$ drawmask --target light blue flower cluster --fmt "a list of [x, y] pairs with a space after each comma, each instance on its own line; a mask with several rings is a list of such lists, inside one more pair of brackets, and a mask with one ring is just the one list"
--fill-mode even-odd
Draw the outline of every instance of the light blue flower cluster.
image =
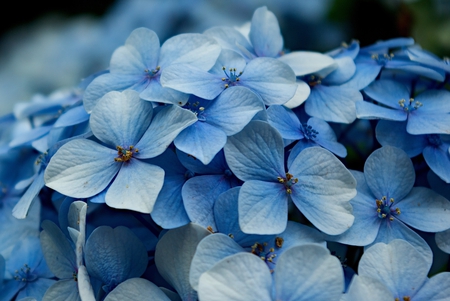
[[346, 300], [450, 300], [450, 91], [450, 63], [423, 50], [409, 38], [392, 39], [361, 48], [356, 41], [326, 53], [285, 50], [277, 18], [266, 6], [255, 10], [247, 30], [221, 26], [209, 28], [203, 33], [185, 33], [171, 37], [161, 44], [157, 34], [149, 28], [136, 28], [111, 57], [109, 69], [86, 78], [77, 88], [17, 106], [14, 113], [0, 118], [0, 301], [21, 300], [117, 301], [122, 300]]

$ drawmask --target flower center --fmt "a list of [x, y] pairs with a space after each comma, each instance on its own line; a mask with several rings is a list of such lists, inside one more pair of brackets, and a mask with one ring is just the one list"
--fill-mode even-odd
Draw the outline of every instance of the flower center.
[[416, 110], [423, 105], [422, 103], [418, 101], [414, 101], [414, 98], [410, 98], [409, 101], [409, 103], [407, 103], [405, 99], [401, 99], [398, 103], [399, 103], [400, 107], [402, 107], [405, 112], [411, 112]]
[[279, 177], [277, 177], [278, 182], [284, 185], [288, 194], [290, 194], [292, 193], [291, 186], [297, 183], [298, 182], [298, 178], [294, 178], [290, 173], [286, 173], [286, 177], [285, 178]]
[[379, 218], [381, 219], [385, 219], [387, 218], [391, 221], [393, 221], [395, 215], [399, 215], [401, 212], [399, 208], [393, 208], [393, 205], [395, 201], [393, 197], [388, 200], [387, 196], [383, 196], [380, 200], [376, 198], [377, 211], [376, 209]]
[[251, 253], [257, 256], [262, 260], [268, 265], [271, 272], [272, 273], [273, 273], [273, 269], [276, 262], [277, 253], [282, 246], [284, 242], [284, 239], [280, 237], [275, 237], [273, 241], [269, 244], [268, 242], [261, 243], [257, 242], [251, 246]]
[[383, 66], [394, 57], [394, 54], [392, 53], [388, 54], [387, 53], [383, 54], [372, 54], [371, 57], [374, 60], [380, 65]]
[[314, 75], [309, 75], [302, 78], [311, 88], [317, 85], [320, 85], [321, 83], [322, 78], [318, 76]]
[[[405, 296], [401, 298], [403, 299], [401, 300], [406, 301], [410, 301], [411, 300], [409, 296]], [[395, 301], [400, 301], [400, 299], [399, 298], [395, 298]]]
[[303, 128], [302, 127], [304, 137], [309, 140], [314, 140], [316, 138], [319, 133], [315, 130], [312, 127], [312, 126], [306, 124], [302, 124]]
[[119, 162], [128, 162], [133, 157], [133, 153], [138, 153], [139, 151], [138, 149], [131, 145], [128, 149], [124, 148], [123, 148], [120, 146], [116, 146], [118, 157], [114, 158], [114, 161]]
[[241, 70], [237, 75], [236, 72], [236, 68], [231, 68], [229, 69], [229, 73], [227, 73], [225, 65], [222, 69], [224, 73], [227, 76], [222, 78], [222, 81], [226, 82], [224, 86], [227, 88], [231, 85], [231, 86], [235, 86], [240, 79], [240, 77], [243, 73]]
[[188, 102], [182, 107], [185, 109], [189, 110], [194, 113], [197, 117], [198, 121], [206, 121], [206, 115], [205, 117], [203, 113], [204, 113], [205, 107], [201, 106], [200, 102], [198, 101], [194, 102]]
[[154, 69], [150, 69], [152, 70], [146, 69], [143, 71], [145, 72], [147, 77], [150, 78], [154, 77], [155, 76], [159, 73], [160, 69], [160, 66], [158, 66]]
[[29, 264], [24, 264], [24, 266], [19, 270], [15, 270], [14, 277], [15, 280], [21, 282], [30, 282], [34, 281], [38, 278], [37, 275], [35, 275], [31, 273], [31, 268], [27, 265]]

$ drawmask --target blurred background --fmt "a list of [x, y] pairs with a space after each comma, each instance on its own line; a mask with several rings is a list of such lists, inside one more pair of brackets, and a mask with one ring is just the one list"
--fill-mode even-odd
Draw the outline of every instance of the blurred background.
[[251, 19], [254, 10], [258, 7], [265, 5], [278, 17], [285, 43], [285, 48], [289, 50], [311, 50], [325, 52], [353, 39], [359, 40], [362, 47], [378, 41], [396, 37], [413, 37], [422, 47], [441, 57], [450, 56], [450, 0], [236, 0], [112, 0], [96, 1], [80, 0], [75, 3], [66, 1], [51, 5], [45, 1], [40, 1], [25, 10], [23, 2], [10, 3], [11, 9], [3, 9], [0, 27], [0, 116], [12, 111], [15, 103], [28, 101], [36, 94], [46, 95], [57, 89], [73, 87], [88, 75], [107, 68], [112, 52], [123, 43], [133, 29], [142, 26], [155, 30], [162, 42], [175, 34], [186, 32], [201, 32], [210, 27], [219, 25], [240, 26]]

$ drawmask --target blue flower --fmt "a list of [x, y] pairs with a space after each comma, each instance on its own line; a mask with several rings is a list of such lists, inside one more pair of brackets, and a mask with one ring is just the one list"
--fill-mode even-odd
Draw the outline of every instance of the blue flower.
[[[105, 200], [108, 205], [115, 208], [123, 208], [146, 213], [150, 213], [163, 184], [164, 170], [157, 166], [144, 162], [143, 159], [151, 158], [163, 153], [180, 131], [196, 121], [196, 117], [193, 113], [176, 106], [166, 106], [152, 119], [153, 112], [152, 103], [140, 100], [137, 92], [130, 90], [122, 92], [110, 92], [100, 100], [91, 114], [90, 125], [93, 133], [105, 146], [94, 141], [85, 139], [77, 139], [69, 142], [60, 148], [50, 161], [45, 171], [44, 178], [47, 186], [69, 196], [79, 198], [86, 198], [91, 197], [101, 192], [111, 183], [106, 193]], [[168, 120], [173, 121], [168, 124]]]
[[177, 104], [183, 104], [188, 100], [188, 95], [161, 86], [160, 77], [166, 67], [176, 64], [179, 70], [189, 70], [192, 65], [201, 70], [209, 70], [214, 64], [220, 51], [220, 47], [212, 38], [199, 34], [183, 34], [175, 36], [169, 39], [160, 47], [159, 39], [155, 32], [146, 28], [138, 28], [131, 33], [124, 46], [119, 47], [113, 54], [110, 65], [110, 72], [95, 78], [85, 91], [83, 101], [86, 111], [90, 113], [100, 98], [108, 92], [129, 89], [136, 90], [141, 98], [150, 101]]
[[355, 181], [347, 169], [327, 150], [317, 147], [306, 148], [293, 161], [286, 172], [284, 165], [284, 148], [282, 138], [278, 132], [267, 123], [259, 121], [252, 121], [239, 133], [230, 137], [224, 149], [227, 162], [234, 174], [240, 179], [245, 181], [239, 193], [239, 222], [243, 232], [255, 234], [279, 234], [285, 230], [287, 223], [288, 204], [291, 199], [298, 209], [320, 230], [329, 234], [333, 233], [339, 234], [347, 230], [354, 221], [348, 201], [355, 195]]
[[273, 278], [267, 265], [260, 259], [252, 254], [246, 253], [239, 253], [223, 259], [200, 277], [198, 290], [199, 298], [204, 301], [223, 300], [294, 300], [298, 301], [305, 300], [338, 300], [344, 288], [344, 279], [340, 261], [335, 257], [330, 255], [329, 250], [319, 245], [308, 244], [293, 247], [283, 253], [278, 260]]
[[403, 121], [407, 120], [407, 132], [414, 135], [425, 134], [450, 134], [450, 92], [445, 90], [427, 90], [412, 98], [410, 89], [402, 83], [390, 80], [379, 80], [374, 82], [363, 91], [372, 99], [383, 105], [383, 106], [376, 105], [366, 101], [357, 103], [356, 108], [358, 118], [373, 119], [383, 119], [397, 121]]
[[450, 228], [450, 202], [430, 189], [423, 187], [413, 187], [415, 179], [415, 172], [411, 161], [405, 152], [395, 147], [386, 146], [373, 152], [367, 160], [364, 166], [364, 173], [354, 171], [353, 174], [357, 180], [357, 188], [358, 194], [350, 201], [353, 207], [353, 212], [355, 219], [353, 226], [347, 231], [332, 239], [345, 244], [365, 246], [381, 242], [387, 243], [395, 239], [404, 239], [412, 244], [424, 254], [430, 254], [431, 250], [423, 239], [406, 225], [408, 225], [425, 232], [434, 232], [443, 231]]

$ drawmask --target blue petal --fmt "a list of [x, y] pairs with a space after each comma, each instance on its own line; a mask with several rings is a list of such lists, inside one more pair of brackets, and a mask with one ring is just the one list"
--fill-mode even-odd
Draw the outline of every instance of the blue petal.
[[344, 287], [344, 277], [341, 264], [335, 256], [331, 256], [330, 252], [322, 246], [310, 244], [293, 247], [285, 251], [280, 257], [277, 262], [274, 276], [276, 295], [276, 300], [338, 300], [342, 294]]
[[450, 183], [450, 155], [448, 149], [448, 144], [443, 144], [438, 147], [432, 146], [428, 146], [424, 148], [423, 153], [424, 158], [431, 170], [438, 175], [441, 179], [447, 183]]
[[318, 85], [312, 89], [311, 93], [305, 104], [306, 113], [312, 116], [320, 118], [324, 120], [333, 122], [350, 123], [356, 119], [356, 111], [355, 104], [363, 98], [359, 91], [338, 86], [328, 86]]
[[396, 121], [403, 121], [407, 119], [408, 113], [402, 110], [397, 110], [380, 106], [366, 101], [357, 101], [356, 104], [356, 114], [357, 118], [364, 119], [380, 119]]
[[280, 32], [280, 28], [276, 16], [264, 6], [257, 9], [255, 11], [252, 18], [251, 27], [249, 35], [249, 38], [254, 48], [256, 54], [260, 57], [275, 57], [279, 56], [282, 50], [283, 46], [283, 39]]
[[155, 79], [148, 82], [148, 83], [139, 95], [142, 99], [154, 102], [157, 102], [178, 105], [183, 105], [188, 101], [189, 95], [173, 89], [166, 87], [161, 86], [159, 79]]
[[12, 213], [14, 217], [20, 219], [24, 219], [27, 215], [30, 207], [35, 198], [41, 190], [45, 185], [44, 180], [44, 172], [40, 171], [37, 175], [32, 184], [28, 188], [19, 201], [13, 209]]
[[254, 180], [277, 181], [278, 176], [285, 176], [283, 163], [284, 161], [284, 147], [282, 139], [278, 132], [267, 123], [260, 121], [252, 121], [240, 132], [233, 136], [229, 137], [227, 143], [224, 148], [226, 160], [228, 164], [235, 175], [242, 180]]
[[189, 282], [189, 277], [191, 262], [199, 242], [205, 237], [211, 233], [207, 230], [195, 224], [189, 224], [179, 228], [170, 230], [159, 240], [156, 247], [155, 254], [155, 263], [159, 273], [178, 293], [183, 300], [197, 300], [197, 293], [191, 286]]
[[143, 244], [131, 230], [125, 227], [121, 226], [114, 228], [106, 226], [100, 226], [93, 231], [89, 237], [85, 246], [85, 260], [89, 275], [102, 281], [102, 284], [108, 286], [111, 290], [117, 285], [130, 278], [139, 277], [143, 274], [146, 268], [148, 259], [146, 250]]
[[158, 166], [146, 163], [132, 158], [130, 161], [124, 163], [116, 177], [107, 192], [105, 199], [108, 206], [115, 208], [132, 210], [144, 213], [150, 213], [153, 209], [154, 204], [163, 185], [164, 177], [164, 170]]
[[304, 136], [300, 129], [301, 129], [300, 121], [293, 111], [283, 106], [274, 105], [267, 108], [268, 121], [271, 126], [278, 130], [278, 131], [284, 139], [291, 139], [296, 140], [304, 138]]
[[410, 96], [410, 92], [408, 87], [401, 83], [390, 80], [385, 80], [381, 79], [374, 82], [366, 88], [365, 87], [364, 92], [371, 98], [391, 108], [402, 110], [399, 104], [400, 99], [409, 100]]
[[248, 40], [238, 31], [232, 27], [220, 26], [215, 26], [204, 31], [204, 35], [212, 37], [218, 42], [220, 46], [224, 49], [232, 50], [240, 54], [242, 47], [245, 53], [249, 53], [253, 52], [253, 48], [250, 44]]
[[400, 220], [416, 229], [427, 232], [440, 232], [450, 228], [450, 203], [447, 199], [428, 188], [422, 187], [414, 187], [410, 193], [403, 199], [396, 203], [401, 212], [397, 217]]
[[120, 284], [112, 291], [107, 295], [104, 301], [133, 301], [142, 299], [143, 296], [152, 300], [157, 301], [170, 301], [170, 300], [161, 289], [151, 282], [145, 279], [141, 278], [132, 278], [125, 281]]
[[295, 158], [289, 169], [289, 173], [293, 175], [294, 178], [298, 178], [298, 182], [291, 187], [292, 191], [291, 197], [293, 202], [311, 223], [323, 232], [332, 235], [340, 234], [350, 228], [354, 221], [354, 217], [351, 213], [352, 209], [349, 201], [356, 195], [356, 182], [354, 178], [341, 162], [331, 152], [319, 147], [312, 147], [304, 150]]
[[334, 59], [327, 55], [322, 54], [317, 52], [301, 51], [294, 51], [281, 56], [278, 59], [283, 62], [290, 66], [293, 70], [296, 76], [301, 76], [315, 73], [325, 68], [331, 67], [335, 64]]
[[144, 134], [140, 141], [134, 146], [140, 150], [135, 155], [136, 158], [145, 159], [155, 157], [163, 153], [181, 131], [197, 121], [195, 114], [190, 111], [186, 110], [174, 105], [170, 105], [163, 108], [154, 118], [150, 126]]
[[[140, 56], [141, 60], [147, 68], [155, 68], [158, 63], [160, 47], [160, 42], [158, 37], [156, 33], [149, 29], [141, 27], [136, 29], [131, 32], [130, 36], [126, 39], [125, 45], [129, 45], [133, 47], [137, 50]], [[111, 64], [111, 69], [113, 72], [113, 64]], [[144, 71], [143, 69], [140, 71]]]
[[164, 42], [164, 43], [161, 47], [160, 58], [159, 63], [163, 72], [165, 67], [169, 66], [171, 64], [192, 64], [201, 69], [207, 71], [215, 64], [216, 60], [220, 53], [221, 49], [217, 42], [213, 38], [200, 34], [191, 33], [187, 34], [180, 34], [173, 37]]
[[182, 189], [182, 196], [185, 209], [191, 221], [206, 228], [210, 226], [215, 232], [217, 229], [214, 218], [213, 209], [214, 203], [219, 195], [231, 188], [229, 182], [224, 175], [204, 175], [191, 178], [187, 180]]
[[291, 68], [281, 61], [271, 58], [262, 57], [254, 59], [247, 64], [243, 74], [240, 78], [240, 84], [249, 88], [258, 94], [262, 99], [266, 105], [283, 104], [290, 100], [295, 94], [297, 87], [295, 75]]
[[153, 112], [152, 104], [146, 101], [142, 101], [136, 91], [130, 90], [126, 90], [122, 92], [111, 91], [100, 99], [91, 114], [90, 121], [90, 126], [95, 136], [100, 140], [111, 147], [120, 146], [125, 149], [136, 144], [147, 129], [150, 123]]
[[206, 122], [223, 130], [226, 134], [228, 136], [234, 135], [242, 130], [258, 112], [265, 109], [264, 104], [257, 95], [250, 90], [244, 87], [234, 86], [236, 87], [231, 87], [223, 91], [219, 97], [210, 104], [203, 115], [206, 119]]
[[118, 153], [95, 142], [84, 139], [77, 139], [64, 144], [52, 158], [45, 171], [44, 179], [47, 186], [65, 195], [80, 198], [85, 198], [90, 197], [104, 190], [120, 169], [121, 164], [114, 160]]
[[193, 156], [201, 161], [205, 165], [209, 164], [215, 156], [224, 146], [227, 140], [227, 135], [220, 129], [206, 122], [198, 121], [184, 130], [175, 138], [174, 143], [177, 148], [182, 151]]
[[344, 83], [350, 79], [355, 73], [356, 69], [355, 63], [351, 57], [343, 57], [334, 60], [338, 67], [332, 72], [323, 79], [322, 83], [326, 85], [339, 85]]
[[247, 252], [231, 238], [224, 234], [218, 233], [216, 234], [207, 236], [199, 243], [195, 254], [192, 260], [190, 273], [189, 275], [190, 283], [194, 289], [198, 290], [198, 286], [200, 277], [203, 273], [209, 270], [217, 263], [226, 257], [242, 252]]
[[442, 272], [436, 275], [435, 275], [426, 281], [425, 283], [420, 289], [414, 296], [414, 299], [421, 300], [444, 300], [450, 296], [450, 286], [441, 285], [445, 283], [450, 283], [450, 272]]
[[241, 228], [244, 233], [255, 234], [278, 234], [284, 231], [287, 225], [288, 196], [286, 191], [282, 184], [279, 183], [250, 180], [245, 182], [241, 188], [239, 195], [238, 207], [239, 215], [239, 223]]
[[441, 110], [433, 112], [422, 112], [419, 107], [417, 111], [410, 112], [408, 118], [407, 129], [406, 127], [408, 133], [413, 135], [432, 134], [450, 134], [450, 113], [445, 113]]
[[52, 222], [47, 220], [42, 223], [43, 230], [40, 235], [40, 239], [43, 253], [46, 260], [47, 264], [56, 277], [63, 279], [72, 279], [77, 270], [76, 258], [74, 250], [67, 238], [58, 227]]
[[375, 197], [380, 200], [385, 195], [389, 201], [390, 197], [399, 200], [403, 199], [411, 190], [414, 184], [415, 178], [415, 173], [413, 165], [407, 154], [403, 151], [397, 148], [389, 146], [386, 146], [374, 151], [365, 162], [364, 171], [367, 184]]
[[347, 88], [350, 88], [358, 90], [361, 90], [365, 88], [374, 81], [380, 72], [382, 66], [375, 63], [356, 63], [356, 70], [353, 76], [350, 80], [340, 86]]
[[225, 258], [204, 274], [200, 278], [198, 291], [200, 300], [205, 301], [230, 300], [241, 301], [255, 300], [262, 301], [272, 301], [271, 293], [272, 289], [272, 277], [265, 263], [260, 259], [252, 254], [246, 253], [240, 253], [229, 257]]
[[53, 128], [61, 127], [65, 127], [73, 125], [79, 124], [89, 119], [89, 116], [83, 106], [80, 106], [73, 108], [61, 115], [55, 123]]

